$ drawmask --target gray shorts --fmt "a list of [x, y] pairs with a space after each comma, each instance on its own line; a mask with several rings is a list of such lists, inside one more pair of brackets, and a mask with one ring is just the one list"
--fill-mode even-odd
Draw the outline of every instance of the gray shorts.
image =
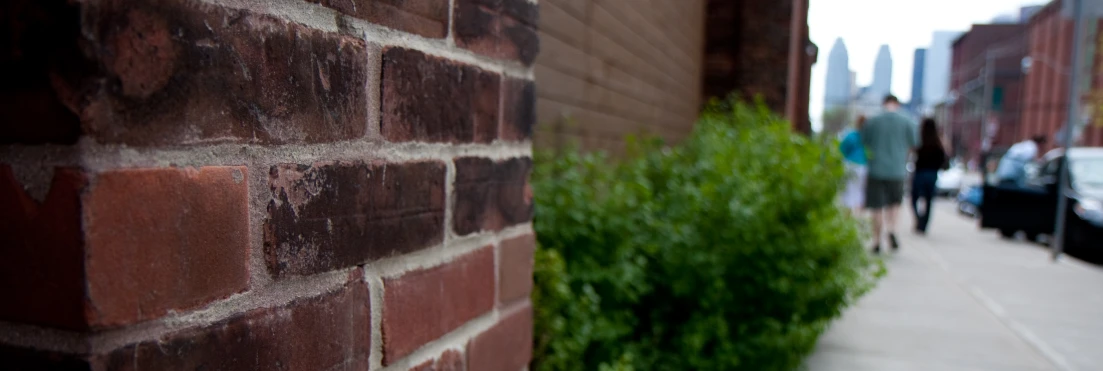
[[900, 205], [904, 195], [904, 180], [888, 180], [869, 177], [867, 180], [865, 207], [868, 209], [875, 210]]

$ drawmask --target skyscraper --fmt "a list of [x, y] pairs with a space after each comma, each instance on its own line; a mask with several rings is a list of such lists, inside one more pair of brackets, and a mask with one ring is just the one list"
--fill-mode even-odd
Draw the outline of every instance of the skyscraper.
[[848, 53], [844, 42], [840, 37], [833, 45], [828, 58], [827, 67], [827, 72], [825, 86], [825, 101], [824, 108], [825, 112], [834, 108], [848, 105], [851, 98], [850, 74]]
[[952, 58], [952, 42], [962, 33], [954, 31], [935, 31], [932, 42], [928, 48], [925, 57], [925, 65], [923, 89], [924, 104], [929, 108], [944, 101], [948, 97], [950, 80], [950, 73]]
[[879, 50], [874, 67], [874, 71], [873, 82], [869, 89], [869, 93], [872, 97], [880, 99], [886, 95], [891, 93], [892, 69], [892, 59], [890, 50], [888, 45], [882, 45]]
[[923, 106], [924, 102], [924, 89], [923, 89], [925, 70], [926, 49], [921, 48], [915, 50], [913, 67], [912, 80], [911, 97], [909, 102], [909, 106], [915, 113], [924, 114]]

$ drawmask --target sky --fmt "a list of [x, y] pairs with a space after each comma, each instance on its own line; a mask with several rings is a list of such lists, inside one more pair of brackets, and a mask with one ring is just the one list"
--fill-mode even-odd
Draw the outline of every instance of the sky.
[[871, 83], [875, 58], [879, 47], [884, 44], [889, 45], [893, 61], [892, 91], [903, 101], [910, 99], [913, 65], [914, 50], [929, 45], [934, 31], [967, 31], [973, 23], [987, 23], [998, 16], [1014, 14], [1018, 18], [1019, 9], [1024, 6], [1045, 4], [1046, 0], [819, 0], [810, 2], [809, 18], [810, 38], [820, 48], [817, 62], [813, 67], [810, 100], [810, 111], [814, 128], [818, 128], [823, 108], [827, 61], [830, 50], [837, 38], [842, 37], [848, 49], [850, 68], [856, 72], [858, 86], [866, 86]]

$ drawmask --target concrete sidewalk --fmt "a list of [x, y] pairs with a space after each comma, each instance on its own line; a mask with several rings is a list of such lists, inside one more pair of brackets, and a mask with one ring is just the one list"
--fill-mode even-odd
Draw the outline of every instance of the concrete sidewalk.
[[806, 362], [810, 371], [917, 370], [1041, 370], [1082, 371], [1103, 370], [1103, 269], [1067, 257], [1054, 264], [1043, 247], [1029, 243], [1003, 240], [993, 231], [979, 231], [974, 220], [957, 216], [950, 201], [941, 200], [933, 217], [929, 236], [915, 236], [909, 227], [912, 219], [902, 212], [900, 233], [902, 248], [898, 253], [883, 255], [889, 272], [877, 288], [844, 314], [821, 339], [815, 354]]

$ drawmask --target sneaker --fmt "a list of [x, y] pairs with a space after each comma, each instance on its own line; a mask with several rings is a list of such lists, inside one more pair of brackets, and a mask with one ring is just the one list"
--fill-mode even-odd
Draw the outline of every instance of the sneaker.
[[881, 249], [880, 245], [875, 245], [872, 250], [873, 254], [879, 254], [881, 253]]
[[899, 249], [899, 244], [896, 238], [895, 234], [891, 233], [888, 235], [890, 243], [890, 246], [894, 251]]

